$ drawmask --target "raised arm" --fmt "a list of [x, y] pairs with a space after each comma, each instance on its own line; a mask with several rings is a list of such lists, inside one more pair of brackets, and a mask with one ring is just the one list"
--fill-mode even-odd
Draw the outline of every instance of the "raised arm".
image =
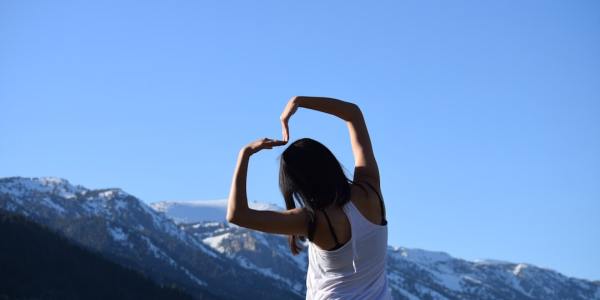
[[246, 192], [247, 174], [250, 157], [255, 153], [263, 149], [268, 149], [285, 144], [284, 141], [273, 140], [265, 138], [257, 140], [242, 148], [238, 154], [238, 158], [231, 185], [228, 201], [228, 207], [226, 217], [227, 221], [243, 227], [270, 233], [294, 235], [306, 235], [306, 228], [307, 217], [305, 211], [299, 208], [283, 211], [264, 211], [251, 209], [248, 205], [248, 201]]
[[376, 161], [367, 127], [361, 110], [356, 104], [337, 99], [327, 97], [295, 96], [289, 102], [281, 117], [284, 141], [288, 141], [289, 137], [288, 123], [289, 119], [298, 107], [308, 108], [333, 115], [345, 121], [349, 130], [350, 139], [355, 162], [354, 181], [368, 181], [378, 188], [380, 180], [378, 166]]

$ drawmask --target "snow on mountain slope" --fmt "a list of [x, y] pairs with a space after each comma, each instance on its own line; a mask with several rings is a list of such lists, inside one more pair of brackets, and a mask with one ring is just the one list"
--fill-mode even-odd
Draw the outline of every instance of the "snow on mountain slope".
[[[573, 299], [600, 299], [600, 284], [585, 280], [567, 277], [557, 272], [528, 264], [497, 261], [468, 261], [453, 257], [447, 253], [400, 247], [388, 246], [387, 272], [394, 299]], [[295, 256], [291, 255], [285, 236], [262, 233], [221, 222], [206, 222], [180, 225], [185, 231], [195, 236], [205, 244], [238, 263], [241, 267], [256, 270], [276, 280], [282, 281], [292, 289], [303, 292], [307, 265], [306, 250]]]
[[[0, 209], [26, 216], [36, 222], [44, 224], [83, 245], [114, 258], [118, 262], [145, 273], [159, 282], [167, 283], [174, 282], [192, 294], [217, 292], [223, 299], [302, 299], [305, 288], [305, 279], [307, 263], [305, 250], [298, 256], [291, 255], [285, 236], [267, 234], [224, 223], [226, 200], [154, 203], [151, 208], [133, 196], [119, 189], [106, 189], [92, 190], [72, 185], [62, 178], [0, 178]], [[600, 300], [600, 283], [565, 276], [555, 271], [528, 264], [488, 260], [482, 261], [468, 261], [453, 257], [446, 253], [400, 247], [388, 247], [387, 273], [394, 299], [547, 299]], [[176, 224], [171, 218], [172, 207], [182, 208], [182, 219], [195, 219], [203, 222]], [[214, 217], [204, 211], [211, 208], [219, 209], [216, 221], [206, 222]], [[277, 206], [265, 205], [267, 209], [281, 210]]]
[[266, 234], [261, 232], [250, 230], [223, 222], [203, 222], [201, 223], [181, 224], [182, 229], [194, 236], [213, 249], [237, 263], [240, 267], [258, 272], [268, 277], [282, 282], [299, 295], [304, 297], [305, 287], [305, 278], [308, 260], [305, 251], [296, 256], [292, 255], [288, 247], [286, 237], [281, 235]]
[[[585, 299], [600, 299], [600, 285], [589, 281], [570, 278], [553, 271], [522, 263], [514, 263], [492, 260], [468, 261], [456, 258], [444, 252], [389, 246], [388, 251], [388, 276], [394, 299]], [[284, 282], [292, 289], [301, 293], [305, 291], [305, 280], [307, 259], [305, 251], [296, 257], [290, 254], [285, 236], [267, 234], [231, 225], [222, 221], [204, 221], [179, 225], [187, 232], [195, 236], [206, 245], [236, 262], [242, 267], [258, 271], [276, 280]], [[196, 206], [197, 212], [212, 203], [208, 201], [203, 205]], [[173, 211], [166, 210], [167, 216]], [[189, 209], [190, 205], [181, 205]], [[223, 199], [221, 205], [226, 203]]]
[[285, 283], [276, 281], [259, 271], [241, 267], [228, 258], [185, 231], [163, 214], [156, 211], [135, 197], [118, 189], [104, 189], [92, 190], [72, 185], [64, 179], [52, 178], [32, 178], [10, 177], [0, 179], [0, 210], [24, 216], [30, 220], [48, 227], [76, 243], [104, 255], [118, 263], [141, 272], [162, 284], [175, 284], [198, 299], [244, 299], [248, 297], [259, 299], [301, 299], [297, 292], [291, 292]]
[[[216, 200], [169, 201], [154, 202], [149, 205], [156, 210], [165, 214], [177, 223], [189, 223], [209, 221], [213, 221], [224, 222], [227, 208], [227, 199], [220, 199]], [[273, 204], [262, 202], [250, 201], [249, 205], [251, 208], [259, 210], [283, 210], [283, 208]]]

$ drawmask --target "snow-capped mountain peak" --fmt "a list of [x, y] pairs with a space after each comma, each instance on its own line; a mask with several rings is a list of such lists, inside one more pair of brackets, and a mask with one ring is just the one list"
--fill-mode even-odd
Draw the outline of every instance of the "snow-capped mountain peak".
[[448, 254], [444, 252], [440, 252], [430, 251], [425, 250], [416, 248], [394, 247], [390, 246], [389, 248], [391, 255], [396, 255], [401, 257], [406, 260], [421, 264], [428, 265], [452, 260], [454, 258]]
[[9, 193], [17, 195], [21, 195], [37, 193], [43, 193], [52, 192], [66, 198], [74, 198], [79, 193], [87, 191], [84, 187], [77, 185], [72, 185], [68, 180], [56, 177], [43, 177], [35, 178], [13, 177], [3, 178], [0, 187], [0, 192]]

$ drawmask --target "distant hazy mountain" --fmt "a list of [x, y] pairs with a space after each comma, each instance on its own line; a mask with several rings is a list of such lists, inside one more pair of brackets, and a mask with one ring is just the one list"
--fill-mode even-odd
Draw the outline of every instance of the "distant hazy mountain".
[[[197, 298], [246, 299], [303, 299], [305, 289], [306, 255], [291, 256], [284, 236], [265, 234], [230, 225], [223, 221], [225, 214], [224, 200], [156, 203], [151, 208], [136, 198], [118, 189], [89, 190], [83, 187], [69, 184], [66, 180], [53, 178], [23, 178], [13, 177], [0, 179], [0, 209], [23, 215], [36, 222], [45, 224], [80, 244], [105, 254], [116, 262], [143, 272], [160, 283], [178, 285]], [[388, 273], [394, 299], [600, 299], [600, 284], [586, 280], [567, 277], [554, 271], [527, 264], [489, 261], [473, 262], [454, 258], [445, 253], [398, 247], [388, 247]], [[184, 223], [177, 224], [167, 216]], [[267, 209], [279, 209], [269, 205]]]
[[[166, 201], [151, 203], [150, 206], [157, 211], [164, 213], [177, 223], [189, 223], [207, 221], [212, 221], [225, 222], [226, 211], [227, 207], [227, 199], [219, 199], [217, 200], [176, 201]], [[257, 202], [250, 202], [249, 206], [254, 209], [265, 210], [282, 210], [282, 208], [272, 204]]]

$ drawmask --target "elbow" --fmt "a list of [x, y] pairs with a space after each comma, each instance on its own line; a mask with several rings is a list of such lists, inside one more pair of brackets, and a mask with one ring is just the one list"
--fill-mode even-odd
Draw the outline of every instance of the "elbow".
[[353, 103], [351, 103], [349, 111], [346, 117], [346, 121], [352, 121], [362, 118], [362, 112], [360, 108], [357, 104]]
[[236, 224], [237, 220], [238, 222], [239, 217], [237, 218], [236, 219], [236, 215], [233, 211], [229, 211], [229, 209], [226, 215], [226, 219], [228, 223], [231, 223]]
[[227, 210], [226, 217], [226, 221], [233, 224], [243, 227], [245, 222], [247, 222], [249, 214], [249, 210], [248, 207], [234, 205], [230, 205]]
[[243, 226], [242, 222], [243, 218], [240, 211], [228, 211], [227, 216], [226, 214], [226, 219], [228, 223], [234, 224], [239, 226]]
[[233, 214], [229, 213], [226, 215], [226, 219], [228, 223], [236, 224], [237, 226], [237, 220]]

